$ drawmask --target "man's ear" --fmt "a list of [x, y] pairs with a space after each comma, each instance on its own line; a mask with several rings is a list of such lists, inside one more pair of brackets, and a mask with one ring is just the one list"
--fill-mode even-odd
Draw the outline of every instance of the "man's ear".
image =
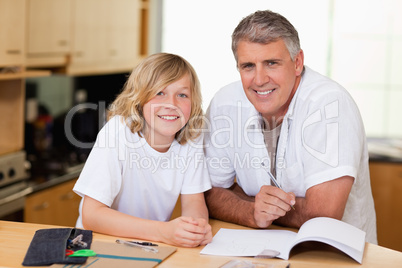
[[294, 62], [295, 62], [295, 66], [296, 76], [302, 75], [300, 74], [302, 73], [304, 66], [304, 53], [302, 49], [301, 49], [296, 56]]

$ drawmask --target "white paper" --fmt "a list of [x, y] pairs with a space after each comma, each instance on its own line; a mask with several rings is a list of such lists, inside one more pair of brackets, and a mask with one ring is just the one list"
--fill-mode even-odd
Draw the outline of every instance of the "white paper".
[[229, 229], [221, 228], [213, 238], [213, 241], [209, 244], [200, 252], [201, 254], [227, 256], [255, 256], [267, 249], [275, 250], [280, 252], [279, 258], [288, 259], [291, 249], [299, 243], [307, 241], [316, 241], [325, 243], [335, 247], [344, 252], [361, 264], [365, 243], [365, 232], [349, 224], [333, 219], [324, 217], [320, 217], [309, 220], [300, 228], [299, 233], [283, 230], [251, 230]]
[[293, 241], [297, 233], [283, 230], [242, 230], [221, 228], [214, 237], [212, 242], [205, 247], [200, 253], [209, 255], [232, 256], [256, 256], [264, 250], [268, 249], [276, 250], [282, 253], [277, 257], [281, 257], [283, 250], [287, 248], [286, 242]]

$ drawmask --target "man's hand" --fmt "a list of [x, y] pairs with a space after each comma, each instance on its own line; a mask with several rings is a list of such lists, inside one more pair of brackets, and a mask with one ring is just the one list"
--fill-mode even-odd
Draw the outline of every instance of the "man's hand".
[[287, 193], [280, 189], [276, 187], [267, 185], [268, 186], [262, 186], [259, 192], [255, 197], [254, 208], [254, 219], [257, 226], [261, 228], [265, 228], [272, 224], [272, 222], [280, 217], [284, 216], [291, 208], [291, 206], [295, 204], [295, 195], [292, 193]]

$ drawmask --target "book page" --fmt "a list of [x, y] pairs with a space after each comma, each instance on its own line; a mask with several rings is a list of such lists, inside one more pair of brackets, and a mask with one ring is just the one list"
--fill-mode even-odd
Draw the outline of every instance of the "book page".
[[362, 260], [365, 243], [365, 232], [351, 225], [341, 221], [325, 217], [318, 217], [310, 220], [303, 224], [298, 233], [292, 247], [297, 244], [306, 241], [317, 241], [332, 245], [350, 256], [354, 259], [359, 262]]
[[268, 249], [279, 251], [281, 253], [278, 257], [283, 259], [283, 249], [290, 247], [286, 244], [291, 242], [295, 239], [296, 233], [291, 231], [281, 230], [247, 230], [229, 229], [221, 228], [213, 238], [213, 241], [204, 247], [204, 249], [199, 253], [209, 255], [232, 256], [255, 256], [261, 253], [263, 250]]

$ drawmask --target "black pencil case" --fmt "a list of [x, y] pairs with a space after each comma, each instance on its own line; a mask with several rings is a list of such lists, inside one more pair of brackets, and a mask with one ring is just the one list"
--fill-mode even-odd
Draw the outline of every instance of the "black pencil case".
[[[46, 266], [54, 264], [81, 264], [86, 263], [87, 257], [70, 257], [66, 256], [66, 250], [69, 249], [75, 250], [84, 249], [89, 249], [92, 242], [92, 231], [73, 228], [53, 228], [49, 229], [43, 229], [36, 231], [36, 232], [29, 246], [22, 265], [27, 266]], [[80, 235], [80, 241], [81, 241], [79, 245], [71, 245], [71, 241]]]

